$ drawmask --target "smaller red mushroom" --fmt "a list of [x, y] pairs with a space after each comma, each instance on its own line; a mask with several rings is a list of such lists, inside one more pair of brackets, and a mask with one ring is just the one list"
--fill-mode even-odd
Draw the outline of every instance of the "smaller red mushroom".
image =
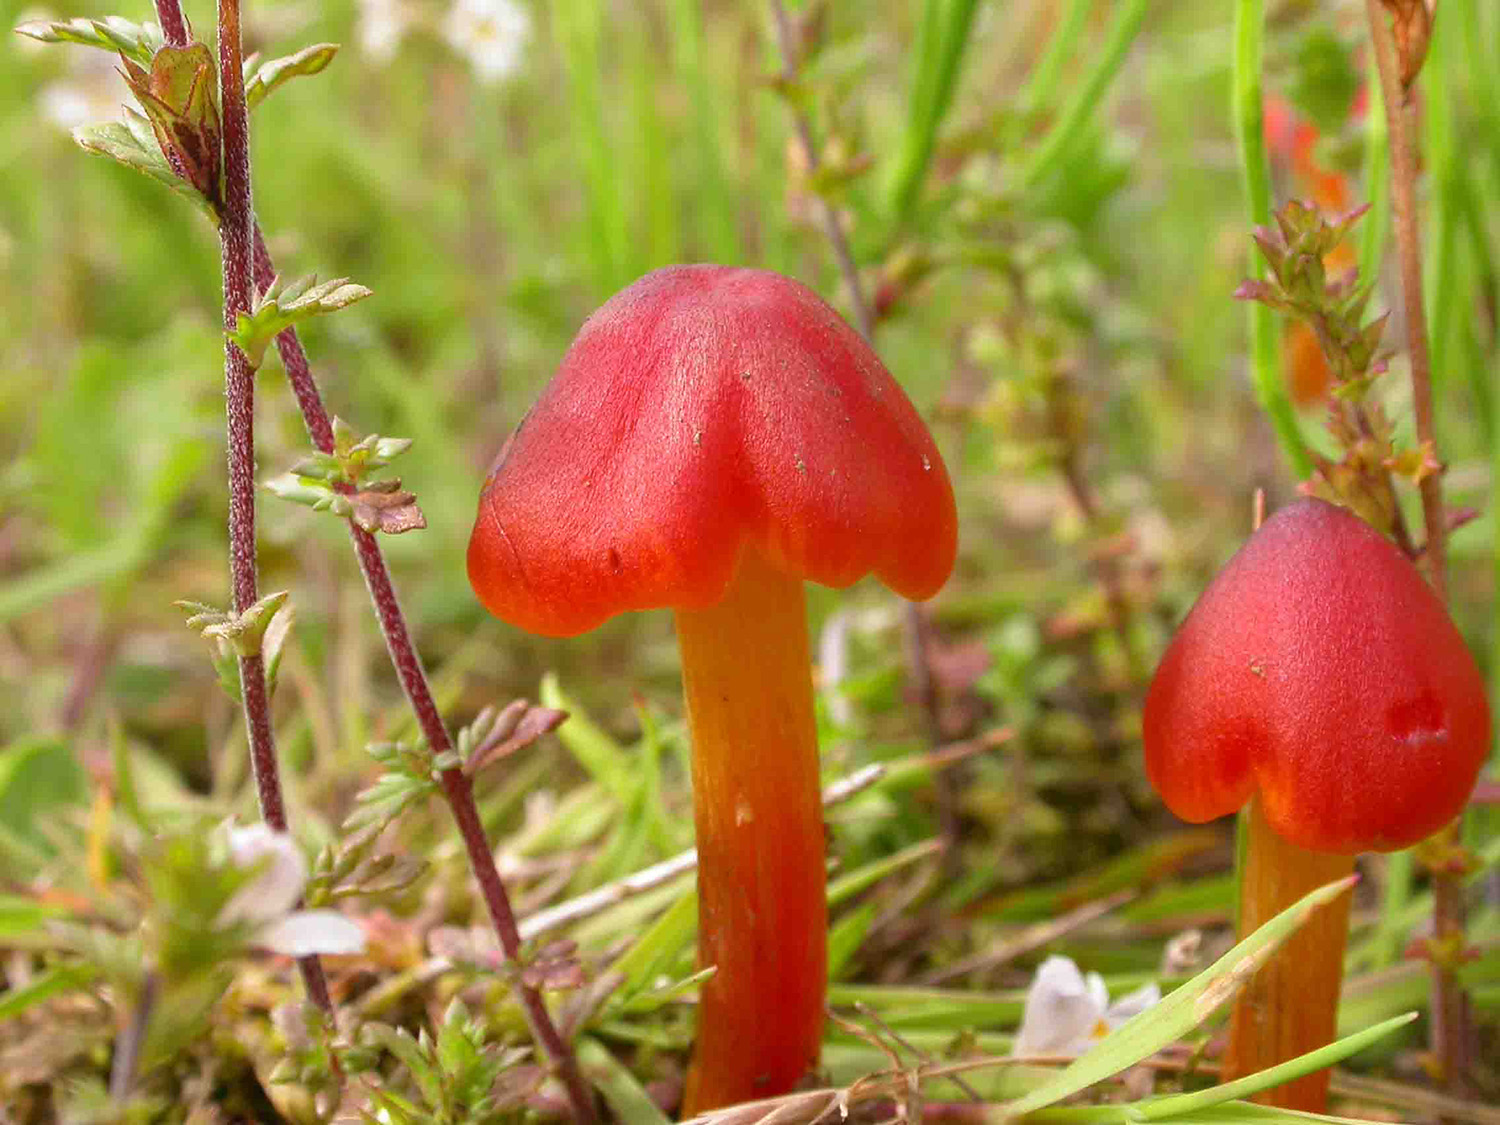
[[687, 265], [653, 272], [612, 298], [585, 323], [541, 398], [504, 446], [484, 487], [467, 559], [471, 583], [490, 612], [524, 629], [557, 637], [578, 634], [625, 610], [674, 608], [691, 733], [700, 890], [699, 961], [718, 970], [701, 991], [696, 1052], [685, 1098], [686, 1114], [787, 1092], [817, 1063], [827, 986], [824, 838], [803, 579], [843, 588], [872, 571], [907, 598], [930, 598], [947, 579], [956, 552], [956, 515], [950, 481], [927, 428], [873, 351], [830, 307], [802, 285], [770, 272]]
[[[1240, 929], [1247, 934], [1317, 886], [1351, 873], [1355, 852], [1404, 849], [1460, 814], [1490, 748], [1490, 713], [1482, 675], [1441, 602], [1397, 547], [1352, 513], [1320, 500], [1306, 499], [1283, 508], [1253, 535], [1204, 591], [1164, 655], [1146, 697], [1143, 729], [1148, 776], [1170, 809], [1185, 820], [1201, 823], [1251, 805], [1241, 880]], [[1225, 1077], [1255, 1072], [1326, 1044], [1333, 1038], [1348, 915], [1347, 896], [1300, 930], [1243, 991], [1234, 1007]], [[1324, 1070], [1269, 1092], [1271, 1104], [1318, 1113], [1325, 1107], [1328, 1072]]]

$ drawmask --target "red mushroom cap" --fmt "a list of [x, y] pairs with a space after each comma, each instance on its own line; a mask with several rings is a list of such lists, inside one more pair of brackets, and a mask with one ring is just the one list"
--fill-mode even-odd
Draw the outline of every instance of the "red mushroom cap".
[[1283, 837], [1310, 850], [1345, 853], [1403, 848], [1428, 835], [1460, 813], [1490, 748], [1490, 714], [1482, 675], [1443, 606], [1409, 561], [1385, 537], [1342, 508], [1311, 498], [1284, 507], [1256, 532], [1206, 589], [1170, 644], [1148, 691], [1143, 719], [1147, 774], [1170, 809], [1188, 822], [1201, 822], [1234, 812], [1258, 789], [1269, 824]]
[[914, 408], [869, 346], [824, 302], [800, 283], [770, 272], [700, 265], [658, 269], [613, 297], [584, 324], [548, 387], [502, 450], [483, 490], [468, 553], [469, 580], [490, 612], [528, 631], [561, 637], [580, 633], [623, 611], [670, 606], [701, 608], [719, 600], [733, 576], [742, 547], [752, 542], [777, 568], [830, 586], [845, 587], [871, 571], [907, 598], [929, 598], [946, 581], [956, 553], [956, 514], [951, 484], [934, 442]]

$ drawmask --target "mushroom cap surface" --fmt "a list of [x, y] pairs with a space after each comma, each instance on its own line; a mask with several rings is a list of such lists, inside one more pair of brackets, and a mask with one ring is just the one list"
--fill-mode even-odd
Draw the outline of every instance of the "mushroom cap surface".
[[932, 437], [906, 396], [865, 341], [813, 292], [789, 278], [763, 271], [696, 264], [655, 270], [609, 300], [583, 326], [546, 389], [502, 449], [483, 489], [468, 552], [469, 581], [493, 614], [530, 632], [566, 637], [591, 629], [619, 612], [662, 607], [700, 608], [716, 603], [731, 581], [742, 549], [752, 544], [780, 570], [838, 588], [873, 572], [906, 598], [930, 598], [948, 578], [956, 554], [957, 520], [951, 484]]
[[1310, 498], [1282, 508], [1254, 534], [1205, 590], [1171, 643], [1149, 688], [1143, 718], [1146, 765], [1151, 782], [1174, 814], [1195, 823], [1235, 812], [1258, 790], [1268, 822], [1283, 838], [1310, 850], [1345, 853], [1405, 848], [1457, 816], [1467, 799], [1490, 746], [1490, 714], [1483, 677], [1444, 607], [1410, 562], [1385, 538], [1351, 512]]

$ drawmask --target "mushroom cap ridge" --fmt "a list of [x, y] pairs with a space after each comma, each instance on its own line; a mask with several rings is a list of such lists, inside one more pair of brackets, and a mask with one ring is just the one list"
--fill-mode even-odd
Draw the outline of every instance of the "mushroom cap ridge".
[[1386, 538], [1345, 509], [1312, 498], [1283, 507], [1254, 534], [1208, 586], [1168, 647], [1149, 689], [1143, 716], [1146, 765], [1152, 783], [1174, 814], [1198, 823], [1236, 811], [1258, 790], [1269, 823], [1282, 837], [1310, 850], [1345, 853], [1402, 848], [1430, 834], [1461, 811], [1490, 747], [1490, 715], [1483, 678], [1446, 610], [1409, 561]]
[[493, 614], [530, 632], [563, 637], [580, 633], [623, 611], [663, 607], [703, 608], [723, 596], [745, 544], [752, 544], [785, 572], [840, 588], [872, 572], [903, 596], [921, 599], [936, 593], [952, 570], [958, 528], [951, 484], [933, 439], [908, 399], [869, 346], [834, 310], [803, 285], [771, 272], [697, 264], [655, 270], [609, 300], [583, 326], [546, 389], [501, 451], [482, 492], [468, 554], [469, 581]]

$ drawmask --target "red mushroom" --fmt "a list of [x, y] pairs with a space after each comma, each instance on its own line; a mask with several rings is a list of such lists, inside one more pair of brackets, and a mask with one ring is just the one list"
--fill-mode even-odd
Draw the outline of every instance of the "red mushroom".
[[[1266, 522], [1213, 580], [1180, 628], [1157, 669], [1146, 700], [1143, 720], [1147, 773], [1169, 808], [1186, 821], [1203, 822], [1251, 805], [1241, 886], [1240, 927], [1247, 934], [1315, 887], [1352, 872], [1355, 852], [1403, 849], [1457, 817], [1490, 750], [1490, 713], [1481, 673], [1440, 601], [1396, 547], [1351, 512], [1310, 498], [1289, 505]], [[1295, 935], [1240, 995], [1233, 1017], [1225, 1074], [1251, 1073], [1323, 1045], [1333, 1037], [1348, 913], [1347, 897]], [[1321, 1113], [1326, 1098], [1327, 1070], [1271, 1091], [1273, 1104]]]
[[802, 285], [770, 272], [687, 265], [654, 271], [611, 299], [584, 324], [552, 382], [504, 447], [485, 485], [467, 559], [471, 583], [490, 612], [526, 630], [559, 637], [580, 633], [623, 611], [670, 607], [675, 611], [692, 739], [700, 898], [700, 962], [718, 968], [702, 989], [697, 1047], [686, 1096], [687, 1113], [789, 1090], [818, 1060], [826, 981], [825, 844], [802, 580], [843, 588], [872, 571], [903, 596], [926, 599], [946, 581], [956, 553], [956, 510], [947, 471], [923, 422], [872, 350], [830, 307]]

